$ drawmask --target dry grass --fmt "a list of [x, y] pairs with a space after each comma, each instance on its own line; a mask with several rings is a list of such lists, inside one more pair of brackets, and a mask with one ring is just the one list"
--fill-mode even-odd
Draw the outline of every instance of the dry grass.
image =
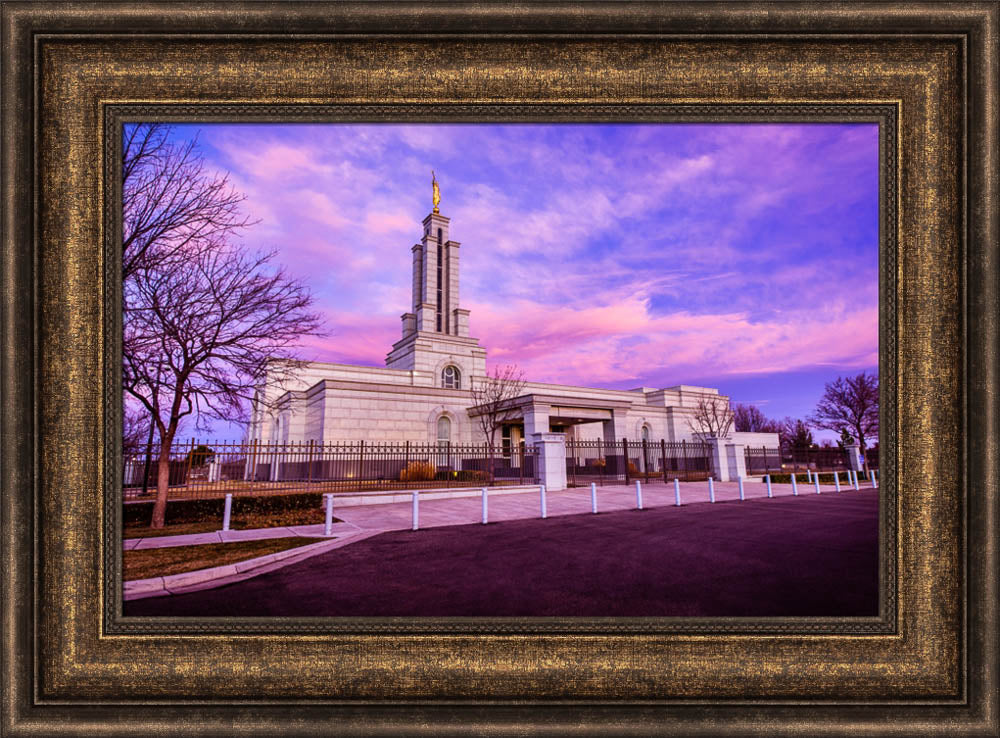
[[316, 543], [314, 539], [292, 537], [274, 539], [137, 550], [123, 552], [124, 581], [134, 580], [182, 573], [234, 563], [273, 553]]

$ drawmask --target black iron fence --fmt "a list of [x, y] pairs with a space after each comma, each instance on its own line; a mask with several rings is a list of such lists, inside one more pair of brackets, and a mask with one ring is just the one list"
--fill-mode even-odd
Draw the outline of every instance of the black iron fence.
[[810, 471], [843, 471], [849, 468], [848, 451], [838, 448], [798, 449], [785, 449], [747, 446], [745, 450], [745, 462], [747, 475], [758, 475], [776, 472], [790, 473]]
[[601, 440], [576, 440], [570, 439], [566, 441], [567, 483], [571, 486], [587, 485], [594, 482], [600, 485], [627, 483], [636, 479], [648, 482], [671, 481], [676, 478], [687, 481], [705, 480], [711, 473], [710, 444], [700, 442], [684, 441], [679, 442], [622, 440], [613, 442]]
[[[404, 442], [364, 442], [319, 443], [314, 441], [288, 444], [248, 443], [215, 443], [194, 441], [172, 447], [168, 461], [168, 490], [170, 499], [194, 499], [233, 495], [255, 495], [309, 492], [339, 492], [513, 485], [534, 483], [538, 477], [536, 455], [534, 447], [507, 448], [478, 444], [465, 445]], [[143, 454], [126, 457], [123, 472], [124, 495], [126, 500], [148, 499], [156, 495], [160, 453], [155, 450], [150, 460]]]

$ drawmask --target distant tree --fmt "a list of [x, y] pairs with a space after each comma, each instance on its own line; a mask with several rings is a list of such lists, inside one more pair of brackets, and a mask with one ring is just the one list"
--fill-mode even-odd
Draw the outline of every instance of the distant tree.
[[776, 433], [780, 432], [780, 422], [769, 418], [756, 406], [739, 403], [733, 404], [734, 429], [738, 432], [749, 432]]
[[813, 415], [809, 419], [810, 423], [816, 427], [842, 433], [846, 431], [856, 439], [863, 455], [868, 440], [877, 439], [879, 428], [879, 385], [876, 373], [863, 372], [853, 377], [840, 377], [825, 385], [825, 389]]
[[514, 364], [495, 368], [484, 377], [473, 380], [470, 386], [475, 415], [482, 431], [490, 447], [495, 446], [495, 434], [507, 422], [519, 416], [518, 412], [511, 407], [510, 401], [522, 394], [525, 384], [523, 372]]
[[215, 455], [214, 449], [200, 443], [198, 446], [188, 452], [186, 461], [190, 467], [201, 467], [211, 462]]
[[124, 388], [146, 409], [155, 425], [158, 442], [157, 492], [150, 525], [155, 528], [164, 527], [171, 447], [182, 419], [194, 414], [199, 424], [214, 419], [229, 421], [245, 420], [245, 408], [265, 373], [279, 382], [301, 364], [293, 356], [294, 345], [304, 337], [319, 334], [320, 318], [309, 310], [313, 300], [304, 286], [270, 263], [275, 253], [253, 254], [242, 247], [220, 243], [191, 251], [185, 259], [151, 260], [141, 264], [125, 286], [130, 308], [124, 323]]
[[781, 429], [779, 433], [779, 437], [783, 447], [796, 450], [805, 450], [810, 448], [815, 445], [811, 431], [807, 423], [799, 419], [794, 419], [787, 416], [781, 423]]
[[734, 426], [734, 413], [727, 401], [706, 397], [702, 397], [696, 405], [688, 421], [689, 427], [694, 434], [704, 439], [711, 438], [726, 438]]

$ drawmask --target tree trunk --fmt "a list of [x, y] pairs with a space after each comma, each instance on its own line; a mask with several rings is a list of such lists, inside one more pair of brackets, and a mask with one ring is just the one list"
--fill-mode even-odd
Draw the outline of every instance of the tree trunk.
[[173, 433], [168, 433], [165, 438], [161, 440], [158, 464], [157, 493], [153, 508], [151, 527], [155, 529], [163, 528], [165, 524], [165, 514], [167, 502], [169, 482], [169, 472], [170, 450]]

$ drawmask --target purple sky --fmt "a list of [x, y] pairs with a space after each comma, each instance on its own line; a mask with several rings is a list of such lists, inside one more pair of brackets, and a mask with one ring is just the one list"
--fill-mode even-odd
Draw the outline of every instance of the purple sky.
[[[234, 187], [247, 195], [246, 211], [261, 222], [243, 234], [247, 244], [279, 249], [281, 262], [310, 286], [330, 335], [301, 346], [302, 359], [380, 366], [400, 331], [400, 314], [410, 309], [411, 253], [431, 204], [430, 169], [436, 170], [442, 193], [441, 213], [451, 218], [451, 238], [461, 242], [461, 303], [470, 310], [471, 333], [487, 348], [489, 364], [518, 363], [530, 380], [615, 388], [701, 384], [718, 388], [736, 401], [757, 404], [769, 417], [804, 416], [813, 410], [826, 382], [839, 375], [877, 369], [878, 132], [875, 124], [441, 125], [231, 125], [177, 126], [175, 138], [197, 136], [209, 164], [230, 172]], [[236, 437], [240, 433], [219, 425], [214, 435]]]

